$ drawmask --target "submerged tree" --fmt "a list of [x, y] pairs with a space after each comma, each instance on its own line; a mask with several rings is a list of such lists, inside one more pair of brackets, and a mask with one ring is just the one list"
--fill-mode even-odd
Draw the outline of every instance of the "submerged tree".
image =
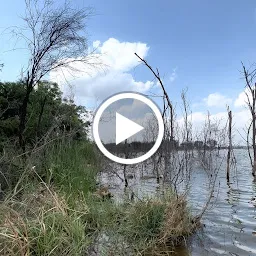
[[[242, 62], [243, 70], [243, 74], [245, 81], [245, 87], [246, 103], [251, 115], [251, 121], [247, 131], [247, 139], [248, 151], [251, 163], [252, 169], [252, 174], [256, 179], [256, 92], [255, 87], [256, 69], [251, 70], [247, 70], [243, 63]], [[250, 149], [251, 145], [253, 149], [253, 156], [251, 156]], [[251, 134], [251, 142], [250, 139], [250, 132]]]
[[52, 71], [63, 68], [69, 69], [71, 72], [75, 70], [73, 64], [78, 63], [93, 65], [91, 59], [95, 57], [88, 52], [87, 37], [84, 32], [86, 22], [91, 13], [91, 9], [81, 9], [77, 10], [65, 3], [63, 6], [55, 6], [52, 1], [48, 0], [41, 1], [35, 0], [25, 0], [26, 8], [26, 13], [23, 19], [25, 23], [25, 28], [17, 31], [17, 35], [21, 38], [24, 39], [30, 54], [28, 66], [23, 75], [25, 87], [25, 94], [20, 107], [19, 124], [19, 143], [24, 152], [25, 151], [26, 141], [24, 134], [27, 118], [28, 104], [31, 93], [36, 85], [48, 74]]
[[228, 145], [227, 162], [227, 166], [226, 177], [228, 184], [230, 180], [230, 162], [232, 146], [232, 111], [228, 109]]

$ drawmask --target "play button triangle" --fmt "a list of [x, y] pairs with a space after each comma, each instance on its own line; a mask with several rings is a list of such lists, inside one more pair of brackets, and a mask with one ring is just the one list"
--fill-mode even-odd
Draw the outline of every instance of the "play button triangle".
[[127, 139], [144, 129], [145, 128], [141, 126], [127, 118], [120, 114], [116, 112], [116, 145]]

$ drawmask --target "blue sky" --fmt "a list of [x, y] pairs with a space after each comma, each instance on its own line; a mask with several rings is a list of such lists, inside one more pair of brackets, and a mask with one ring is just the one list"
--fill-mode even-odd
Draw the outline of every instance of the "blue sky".
[[[87, 30], [90, 42], [99, 41], [102, 45], [111, 38], [116, 40], [120, 43], [142, 43], [146, 45], [147, 50], [144, 56], [152, 66], [158, 67], [163, 77], [170, 96], [174, 102], [179, 102], [179, 95], [183, 87], [188, 89], [188, 97], [194, 112], [205, 112], [208, 108], [214, 115], [225, 111], [225, 104], [218, 103], [228, 103], [234, 111], [241, 112], [241, 105], [235, 103], [239, 95], [243, 92], [244, 84], [240, 74], [241, 66], [241, 61], [248, 65], [256, 60], [256, 2], [252, 0], [243, 1], [219, 0], [212, 1], [198, 0], [184, 0], [174, 1], [168, 0], [156, 1], [132, 0], [128, 1], [112, 0], [108, 1], [98, 0], [76, 0], [72, 3], [77, 7], [90, 6], [94, 8], [96, 14], [89, 21]], [[14, 42], [4, 33], [0, 40], [0, 59], [6, 64], [0, 76], [1, 81], [16, 80], [19, 76], [21, 66], [25, 65], [28, 57], [25, 51], [5, 52], [13, 47]], [[22, 0], [13, 0], [1, 2], [0, 15], [1, 19], [0, 30], [13, 25], [19, 26], [23, 23], [19, 17], [23, 13], [24, 5]], [[125, 70], [127, 80], [127, 73], [137, 82], [151, 81], [153, 75], [143, 66], [130, 65], [130, 70]], [[88, 99], [84, 94], [84, 100]]]
[[[124, 1], [93, 1], [99, 16], [94, 18], [91, 24], [93, 38], [102, 41], [107, 40], [110, 36], [122, 41], [135, 42], [139, 41], [147, 43], [150, 49], [147, 59], [152, 65], [158, 67], [162, 74], [168, 78], [173, 68], [177, 68], [177, 79], [174, 84], [168, 86], [169, 91], [175, 95], [180, 92], [181, 88], [188, 87], [191, 99], [199, 100], [211, 93], [218, 92], [235, 97], [239, 89], [243, 88], [243, 82], [240, 78], [241, 62], [253, 62], [256, 58], [256, 32], [256, 5], [255, 1], [233, 1], [207, 1], [201, 0], [190, 1], [186, 0], [172, 1], [127, 1], [124, 5]], [[143, 72], [143, 79], [151, 75], [147, 72]], [[139, 72], [134, 73], [139, 77]]]

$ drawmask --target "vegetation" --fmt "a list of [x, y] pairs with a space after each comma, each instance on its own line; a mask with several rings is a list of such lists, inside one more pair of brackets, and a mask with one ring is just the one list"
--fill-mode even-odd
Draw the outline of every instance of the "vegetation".
[[[164, 201], [157, 199], [150, 199], [132, 204], [130, 203], [120, 205], [107, 201], [95, 201], [95, 198], [87, 196], [85, 198], [76, 196], [75, 203], [68, 204], [67, 195], [62, 193], [52, 186], [48, 186], [44, 183], [38, 186], [34, 185], [18, 200], [13, 197], [7, 198], [1, 205], [0, 211], [1, 219], [0, 231], [1, 249], [1, 255], [82, 255], [96, 249], [102, 255], [109, 255], [110, 251], [116, 255], [125, 255], [130, 252], [133, 255], [155, 249], [157, 245], [168, 242], [176, 244], [182, 240], [181, 238], [192, 233], [195, 227], [186, 208], [182, 205], [186, 202], [182, 199], [176, 199], [172, 201]], [[101, 241], [99, 237], [104, 234], [109, 239], [107, 244]], [[184, 222], [184, 218], [188, 221]]]
[[[57, 84], [46, 81], [38, 82], [36, 89], [32, 90], [29, 100], [27, 113], [29, 118], [26, 123], [26, 129], [24, 132], [24, 137], [25, 143], [32, 147], [39, 143], [40, 145], [45, 136], [52, 138], [56, 136], [60, 136], [69, 131], [77, 131], [72, 135], [78, 139], [86, 135], [86, 126], [90, 123], [86, 123], [81, 119], [82, 114], [86, 114], [86, 111], [84, 107], [75, 105], [72, 100], [65, 99], [62, 101], [61, 96], [61, 92]], [[19, 117], [22, 101], [26, 94], [25, 85], [22, 81], [18, 82], [12, 82], [0, 83], [0, 109], [1, 117], [0, 128], [1, 126], [0, 134], [1, 148], [10, 140], [14, 142], [17, 136], [19, 128]]]
[[[110, 197], [105, 197], [98, 191], [97, 176], [100, 164], [99, 154], [87, 137], [87, 130], [89, 123], [84, 120], [83, 115], [87, 113], [84, 107], [76, 106], [72, 100], [63, 99], [57, 84], [42, 80], [31, 92], [27, 109], [28, 118], [24, 132], [24, 139], [27, 150], [24, 154], [19, 142], [19, 112], [22, 100], [26, 92], [22, 81], [9, 83], [5, 82], [0, 83], [0, 103], [1, 117], [0, 122], [1, 156], [1, 176], [0, 233], [0, 255], [91, 255], [94, 249], [101, 255], [108, 255], [112, 253], [116, 255], [136, 255], [154, 250], [161, 244], [171, 243], [173, 247], [196, 229], [196, 224], [189, 212], [185, 198], [172, 193], [165, 193], [164, 197], [147, 198], [134, 201], [128, 200], [118, 203]], [[107, 237], [107, 243], [102, 241], [102, 237]]]
[[[22, 173], [13, 189], [6, 193], [5, 197], [0, 206], [0, 255], [79, 255], [90, 254], [92, 250], [98, 250], [102, 256], [112, 252], [116, 255], [128, 255], [124, 252], [134, 255], [153, 249], [158, 245], [169, 242], [174, 245], [182, 241], [181, 237], [190, 235], [195, 230], [195, 224], [188, 210], [184, 197], [177, 197], [173, 194], [168, 194], [163, 198], [150, 198], [133, 202], [127, 201], [116, 203], [110, 199], [104, 199], [95, 196], [97, 167], [97, 155], [94, 154], [93, 145], [85, 141], [71, 141], [65, 144], [60, 141], [51, 146], [43, 159], [45, 171], [43, 172], [36, 156], [29, 158], [30, 164], [38, 163], [31, 168], [27, 167]], [[103, 243], [99, 238], [104, 234], [109, 239], [107, 244]]]
[[[190, 214], [184, 197], [179, 197], [174, 193], [165, 193], [164, 197], [147, 198], [134, 201], [128, 200], [118, 203], [110, 197], [105, 197], [98, 191], [97, 176], [100, 162], [98, 152], [94, 149], [94, 144], [87, 139], [87, 130], [89, 123], [84, 120], [82, 115], [87, 112], [84, 108], [75, 105], [72, 101], [63, 99], [57, 84], [46, 81], [40, 82], [31, 92], [28, 107], [28, 118], [24, 135], [27, 151], [25, 156], [18, 142], [19, 130], [19, 108], [25, 93], [24, 84], [20, 81], [11, 83], [0, 83], [0, 108], [2, 113], [0, 122], [1, 140], [1, 176], [0, 233], [0, 255], [90, 255], [94, 249], [101, 255], [108, 255], [112, 252], [116, 255], [136, 255], [154, 250], [157, 246], [171, 242], [172, 246], [180, 242], [182, 237], [190, 235], [195, 229], [196, 223]], [[108, 238], [106, 244], [102, 240], [102, 236]]]

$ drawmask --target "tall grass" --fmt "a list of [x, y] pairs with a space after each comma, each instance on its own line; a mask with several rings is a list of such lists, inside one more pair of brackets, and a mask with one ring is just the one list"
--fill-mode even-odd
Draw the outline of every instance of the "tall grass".
[[86, 194], [90, 191], [95, 190], [96, 186], [96, 181], [95, 177], [97, 173], [97, 167], [98, 159], [95, 153], [93, 144], [87, 141], [86, 142], [76, 141], [78, 142], [66, 143], [65, 141], [49, 146], [45, 151], [43, 164], [46, 182], [48, 183], [52, 182], [63, 191], [65, 191], [66, 195], [74, 196], [82, 194]]
[[[195, 222], [187, 206], [186, 198], [182, 196], [178, 197], [166, 190], [166, 195], [163, 197], [146, 198], [137, 202], [123, 203], [115, 203], [110, 201], [96, 202], [87, 198], [87, 203], [89, 210], [87, 217], [88, 226], [93, 230], [100, 230], [98, 239], [102, 244], [101, 249], [104, 253], [98, 255], [108, 255], [105, 251], [115, 253], [112, 255], [140, 255], [143, 253], [153, 253], [160, 247], [167, 244], [169, 245], [169, 249], [184, 242], [186, 238], [194, 232], [198, 223]], [[102, 232], [105, 236], [105, 240], [103, 243]]]
[[0, 205], [0, 255], [57, 255], [82, 255], [89, 243], [89, 239], [84, 231], [85, 224], [81, 219], [87, 212], [87, 208], [85, 203], [83, 211], [77, 211], [69, 207], [64, 197], [48, 187], [39, 186], [33, 191], [32, 189], [28, 194], [24, 193], [20, 201], [13, 198], [9, 198]]
[[68, 255], [72, 256], [85, 255], [92, 255], [93, 251], [97, 251], [97, 255], [141, 255], [155, 250], [160, 245], [168, 243], [175, 245], [195, 230], [195, 225], [190, 214], [184, 197], [178, 197], [170, 192], [163, 198], [149, 198], [132, 202], [116, 203], [113, 199], [103, 200], [95, 196], [96, 184], [96, 178], [98, 169], [99, 157], [95, 154], [94, 147], [90, 142], [83, 141], [69, 143], [64, 141], [48, 146], [42, 151], [30, 156], [27, 165], [13, 190], [0, 205], [0, 255]]
[[97, 158], [94, 152], [94, 147], [90, 142], [84, 141], [60, 142], [48, 145], [30, 155], [25, 164], [22, 172], [15, 172], [14, 176], [17, 181], [5, 199], [0, 205], [0, 255], [83, 255], [86, 251], [91, 239], [86, 232], [86, 219], [85, 217], [88, 213], [88, 208], [86, 204], [85, 197], [89, 191], [94, 191], [96, 187]]

